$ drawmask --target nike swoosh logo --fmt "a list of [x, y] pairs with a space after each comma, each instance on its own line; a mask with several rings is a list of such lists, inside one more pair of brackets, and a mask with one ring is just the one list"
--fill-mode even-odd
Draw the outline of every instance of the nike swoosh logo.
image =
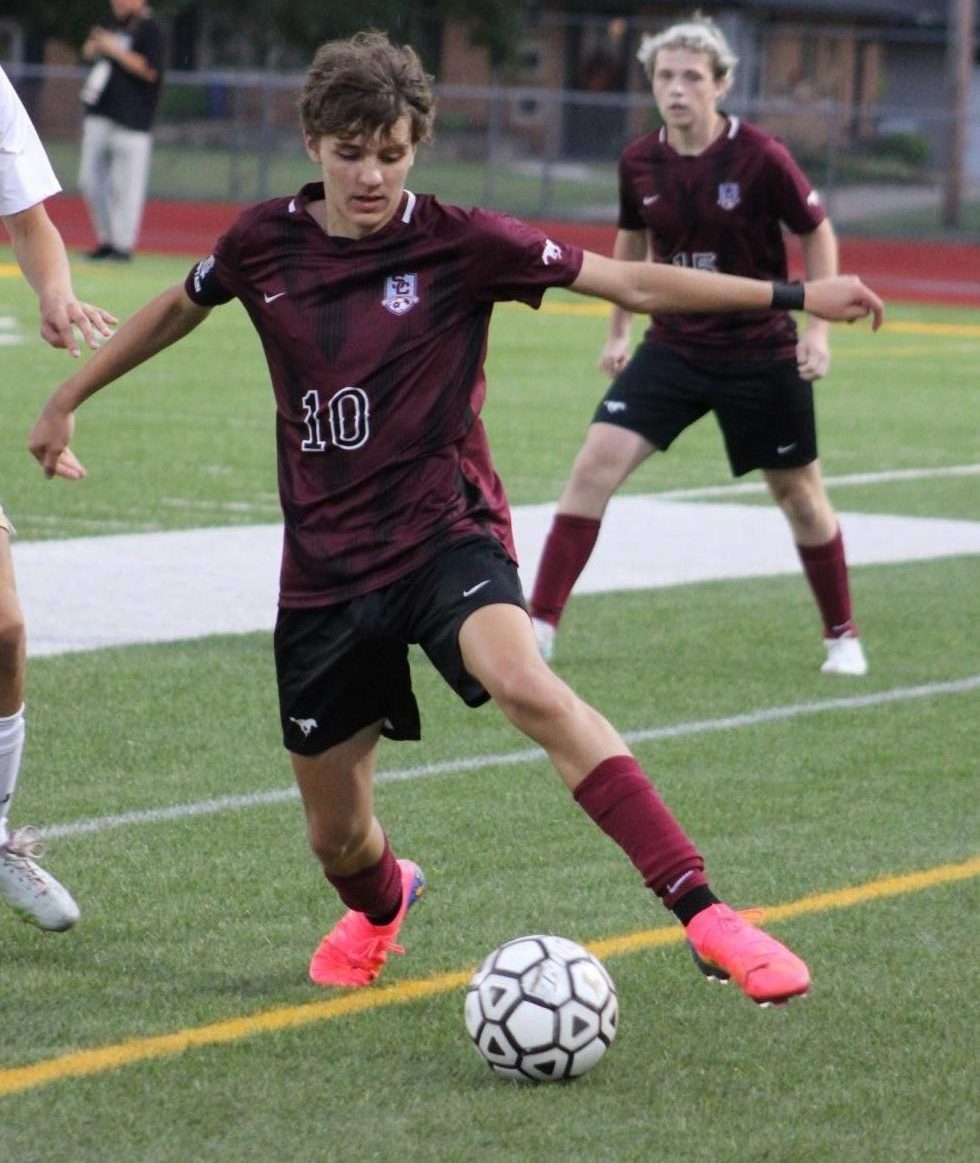
[[778, 445], [776, 449], [778, 455], [785, 455], [792, 451], [796, 446], [797, 442], [793, 442], [786, 445]]
[[480, 590], [490, 583], [490, 579], [486, 579], [463, 591], [463, 598], [468, 597]]
[[648, 206], [653, 204], [659, 199], [660, 195], [658, 194], [651, 194], [653, 195], [644, 196], [642, 200], [643, 201], [643, 205]]
[[264, 298], [266, 303], [271, 303], [277, 299], [285, 295], [287, 292], [281, 292], [271, 295], [267, 293], [264, 294]]

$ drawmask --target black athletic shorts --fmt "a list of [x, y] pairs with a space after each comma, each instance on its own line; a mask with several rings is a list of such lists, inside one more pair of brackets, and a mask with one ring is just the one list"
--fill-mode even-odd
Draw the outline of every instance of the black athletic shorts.
[[479, 706], [490, 698], [485, 689], [465, 670], [458, 642], [459, 628], [469, 615], [482, 606], [501, 603], [526, 607], [517, 569], [497, 540], [489, 537], [464, 541], [443, 551], [427, 564], [381, 589], [337, 604], [311, 609], [279, 609], [274, 642], [283, 742], [288, 751], [314, 756], [380, 720], [384, 736], [394, 739], [420, 739], [421, 727], [417, 703], [412, 690], [408, 646], [418, 642], [446, 681], [469, 706]]
[[812, 383], [801, 378], [794, 358], [718, 361], [683, 355], [657, 342], [644, 339], [623, 371], [614, 379], [593, 417], [593, 421], [619, 426], [639, 434], [661, 451], [666, 451], [678, 435], [708, 412], [713, 412], [722, 432], [732, 473], [738, 477], [754, 469], [802, 468], [817, 458], [817, 448]]

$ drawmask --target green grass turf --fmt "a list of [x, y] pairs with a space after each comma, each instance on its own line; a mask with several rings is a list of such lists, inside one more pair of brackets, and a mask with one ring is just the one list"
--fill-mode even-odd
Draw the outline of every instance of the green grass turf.
[[[496, 1080], [467, 1044], [458, 985], [428, 997], [27, 1088], [0, 1098], [2, 1154], [23, 1163], [416, 1160], [716, 1161], [966, 1163], [975, 1159], [975, 881], [968, 879], [777, 922], [773, 930], [807, 957], [815, 976], [812, 997], [783, 1011], [759, 1011], [732, 989], [709, 988], [676, 942], [608, 957], [621, 999], [621, 1032], [602, 1064], [574, 1085], [522, 1088]], [[75, 1053], [326, 999], [304, 979], [307, 958], [339, 911], [306, 849], [301, 812], [278, 739], [269, 637], [257, 634], [33, 660], [29, 672], [29, 743], [13, 818], [49, 826], [275, 790], [282, 801], [53, 838], [48, 865], [77, 895], [85, 916], [73, 934], [43, 935], [0, 912], [0, 969], [5, 1015], [0, 1074]], [[977, 694], [962, 691], [636, 744], [637, 754], [705, 853], [715, 884], [735, 905], [774, 904], [967, 860], [977, 853]], [[859, 683], [823, 679], [815, 612], [800, 577], [716, 582], [638, 593], [575, 597], [563, 626], [558, 670], [627, 732], [964, 679], [978, 672], [978, 558], [964, 558], [853, 570], [853, 592], [874, 669]], [[75, 445], [92, 474], [82, 485], [44, 482], [22, 447], [34, 413], [69, 362], [36, 341], [4, 349], [6, 421], [0, 434], [0, 497], [26, 538], [275, 520], [271, 401], [260, 352], [239, 308], [221, 309], [192, 338], [82, 409]], [[671, 924], [615, 848], [582, 817], [542, 759], [379, 783], [378, 808], [397, 848], [422, 862], [431, 888], [403, 931], [408, 953], [385, 970], [386, 987], [467, 970], [501, 940], [541, 929], [592, 942]], [[835, 331], [835, 373], [818, 390], [828, 474], [961, 465], [976, 462], [974, 382], [979, 340], [854, 328]], [[506, 309], [495, 319], [488, 416], [499, 467], [515, 503], [555, 499], [602, 384], [593, 369], [604, 320]], [[424, 742], [382, 748], [381, 771], [528, 750], [493, 707], [468, 712], [416, 658]], [[835, 488], [839, 508], [976, 518], [975, 488], [967, 477]], [[725, 484], [729, 477], [710, 421], [637, 475], [633, 492]], [[143, 259], [120, 272], [78, 266], [78, 292], [123, 314], [185, 272], [186, 261]], [[30, 294], [15, 280], [0, 280], [1, 309], [33, 332]], [[891, 311], [894, 321], [976, 324], [971, 312], [907, 306]]]

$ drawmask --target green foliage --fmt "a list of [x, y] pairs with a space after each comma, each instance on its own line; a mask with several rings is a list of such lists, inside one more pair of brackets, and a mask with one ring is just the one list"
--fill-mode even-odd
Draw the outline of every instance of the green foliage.
[[888, 133], [877, 138], [874, 144], [874, 151], [888, 157], [892, 157], [912, 167], [922, 167], [927, 163], [931, 155], [929, 140], [921, 133], [909, 131]]
[[38, 43], [48, 38], [58, 38], [80, 46], [88, 31], [93, 25], [106, 21], [111, 12], [109, 0], [74, 0], [68, 5], [59, 0], [5, 0], [4, 15], [20, 24], [28, 35]]

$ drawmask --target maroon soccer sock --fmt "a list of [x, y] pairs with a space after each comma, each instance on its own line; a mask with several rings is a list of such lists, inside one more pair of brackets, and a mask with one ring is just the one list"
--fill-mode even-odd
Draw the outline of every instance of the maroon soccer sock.
[[386, 836], [382, 855], [377, 863], [352, 875], [340, 876], [326, 874], [326, 878], [336, 891], [347, 908], [366, 914], [373, 924], [384, 924], [393, 919], [401, 905], [401, 875]]
[[828, 638], [835, 638], [847, 633], [858, 633], [853, 620], [847, 567], [842, 536], [839, 528], [834, 538], [824, 545], [811, 547], [796, 545], [807, 578], [817, 603], [824, 625], [824, 635]]
[[679, 901], [694, 890], [708, 885], [703, 859], [662, 800], [634, 757], [624, 754], [604, 760], [591, 771], [574, 791], [574, 798], [599, 827], [620, 846], [643, 877], [644, 881], [661, 899], [666, 908], [673, 910]]
[[601, 522], [596, 519], [572, 515], [557, 514], [546, 539], [530, 603], [531, 615], [557, 626], [570, 594], [592, 552], [598, 536]]

